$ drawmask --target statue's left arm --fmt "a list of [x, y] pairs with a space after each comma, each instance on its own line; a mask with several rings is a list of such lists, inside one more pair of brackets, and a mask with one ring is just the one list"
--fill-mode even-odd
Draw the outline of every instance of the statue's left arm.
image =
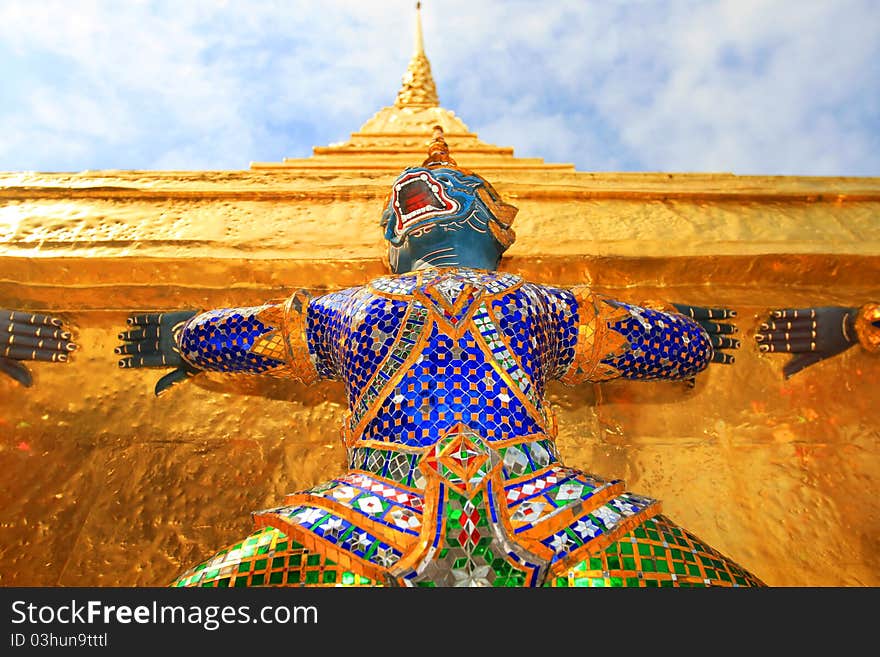
[[727, 350], [739, 348], [739, 341], [728, 336], [737, 330], [728, 320], [736, 315], [732, 310], [652, 302], [636, 305], [619, 301], [594, 293], [588, 287], [577, 287], [569, 290], [546, 289], [552, 300], [549, 305], [556, 328], [555, 377], [568, 384], [619, 378], [642, 380], [691, 380], [712, 362], [728, 364], [735, 360]]

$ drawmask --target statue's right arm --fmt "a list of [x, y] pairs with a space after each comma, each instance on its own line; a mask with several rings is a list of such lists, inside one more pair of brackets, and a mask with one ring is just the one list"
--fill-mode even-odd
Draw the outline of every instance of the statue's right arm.
[[118, 336], [124, 342], [115, 350], [121, 357], [118, 365], [123, 368], [158, 367], [175, 367], [173, 371], [162, 377], [156, 384], [155, 393], [159, 395], [173, 385], [203, 371], [261, 374], [311, 383], [321, 378], [335, 378], [338, 370], [335, 356], [334, 325], [327, 316], [321, 298], [313, 299], [303, 289], [284, 300], [253, 307], [219, 309], [202, 312], [192, 310], [131, 315], [128, 319], [129, 329]]

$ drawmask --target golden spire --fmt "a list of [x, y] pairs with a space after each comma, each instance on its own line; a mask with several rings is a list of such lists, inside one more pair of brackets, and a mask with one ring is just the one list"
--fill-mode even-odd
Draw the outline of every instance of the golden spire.
[[403, 83], [396, 100], [395, 105], [399, 107], [411, 106], [422, 107], [434, 107], [439, 106], [439, 102], [429, 63], [424, 51], [423, 39], [420, 12], [421, 3], [417, 1], [416, 6], [415, 41], [415, 51], [403, 78]]

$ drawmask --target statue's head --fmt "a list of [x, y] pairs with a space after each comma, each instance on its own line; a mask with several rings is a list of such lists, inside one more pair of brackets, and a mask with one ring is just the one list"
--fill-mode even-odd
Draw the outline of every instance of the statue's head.
[[480, 176], [459, 167], [449, 154], [440, 126], [434, 128], [434, 138], [429, 147], [428, 156], [421, 166], [407, 168], [395, 181], [382, 217], [384, 235], [389, 244], [388, 260], [393, 273], [401, 273], [427, 267], [460, 266], [484, 269], [496, 269], [503, 253], [514, 242], [515, 234], [510, 227], [518, 209], [503, 202], [492, 186]]

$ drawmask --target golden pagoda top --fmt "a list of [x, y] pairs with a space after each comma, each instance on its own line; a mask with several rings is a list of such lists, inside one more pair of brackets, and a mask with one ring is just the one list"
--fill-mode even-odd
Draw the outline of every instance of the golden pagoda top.
[[440, 126], [451, 149], [462, 166], [483, 172], [495, 169], [556, 170], [575, 171], [572, 164], [547, 164], [540, 158], [514, 158], [513, 148], [494, 145], [481, 141], [453, 111], [441, 107], [429, 61], [425, 52], [420, 9], [422, 3], [416, 2], [414, 52], [402, 80], [402, 85], [393, 105], [382, 108], [363, 124], [358, 132], [352, 133], [348, 141], [314, 148], [312, 158], [286, 158], [280, 163], [251, 163], [251, 169], [259, 170], [276, 169], [388, 169], [397, 172], [422, 160], [435, 126]]
[[439, 102], [434, 81], [431, 72], [430, 64], [424, 51], [424, 44], [420, 13], [421, 3], [417, 1], [416, 8], [415, 35], [415, 51], [404, 76], [402, 86], [399, 92], [395, 103], [395, 107], [420, 106], [431, 107], [438, 106]]

